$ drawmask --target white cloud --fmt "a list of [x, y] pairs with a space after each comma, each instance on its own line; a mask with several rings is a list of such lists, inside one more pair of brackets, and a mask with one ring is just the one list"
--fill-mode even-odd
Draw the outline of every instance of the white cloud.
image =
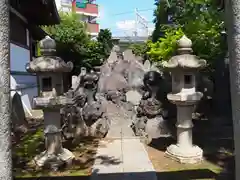
[[[135, 29], [136, 25], [136, 21], [134, 20], [126, 20], [124, 21], [120, 21], [116, 22], [116, 25], [117, 29], [122, 30], [125, 35], [131, 36], [133, 33]], [[148, 30], [148, 36], [149, 34], [150, 36], [154, 28], [154, 25], [151, 23], [146, 24], [148, 25], [148, 29], [147, 31], [141, 24], [137, 25], [137, 32], [138, 36], [146, 36]]]
[[104, 8], [103, 6], [99, 6], [99, 12], [98, 17], [99, 19], [103, 19], [105, 16], [104, 17], [105, 13]]
[[122, 21], [116, 22], [116, 24], [117, 28], [123, 30], [134, 30], [136, 22], [135, 24], [135, 20], [124, 20], [126, 21]]

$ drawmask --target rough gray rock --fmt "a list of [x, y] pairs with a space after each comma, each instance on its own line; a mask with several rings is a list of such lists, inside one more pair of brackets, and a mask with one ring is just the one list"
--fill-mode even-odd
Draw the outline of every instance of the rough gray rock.
[[138, 91], [134, 90], [131, 90], [127, 92], [126, 95], [126, 101], [131, 103], [136, 106], [139, 105], [140, 102], [142, 97], [142, 93], [141, 95]]
[[128, 69], [127, 78], [129, 86], [133, 88], [139, 88], [143, 86], [143, 80], [145, 72], [144, 67], [143, 65], [136, 60], [132, 60], [134, 61], [131, 61], [129, 66]]
[[131, 49], [128, 49], [123, 52], [124, 57], [124, 61], [131, 62], [131, 61], [135, 61], [136, 59], [136, 58]]
[[116, 62], [118, 59], [118, 53], [120, 50], [118, 46], [114, 46], [112, 50], [108, 59], [107, 58], [107, 63], [111, 64], [112, 63]]
[[62, 109], [63, 119], [66, 119], [64, 123], [68, 132], [62, 130], [66, 137], [67, 133], [71, 135], [75, 139], [76, 143], [78, 139], [85, 136], [96, 136], [101, 137], [105, 135], [108, 131], [110, 122], [104, 115], [105, 111], [104, 103], [104, 97], [101, 92], [97, 94], [98, 89], [97, 87], [99, 78], [99, 74], [94, 72], [88, 73], [82, 73], [78, 76], [79, 80], [75, 82], [77, 82], [76, 89], [74, 90], [70, 90], [65, 94], [69, 99], [68, 104]]
[[123, 102], [126, 102], [126, 96], [124, 92], [122, 91], [108, 91], [106, 94], [106, 98], [108, 101], [112, 101], [115, 105], [116, 104], [120, 105], [122, 101]]
[[140, 56], [136, 56], [136, 60], [141, 63], [145, 62], [144, 61], [144, 58]]
[[120, 74], [113, 73], [109, 76], [105, 77], [105, 80], [103, 82], [103, 87], [102, 91], [104, 92], [113, 91], [120, 91], [126, 89], [130, 88], [129, 87], [127, 82], [125, 78]]
[[144, 67], [145, 71], [150, 71], [151, 68], [151, 64], [149, 60], [146, 60], [144, 63]]
[[100, 102], [94, 102], [91, 104], [86, 104], [83, 108], [83, 117], [87, 126], [91, 126], [100, 118], [101, 118], [104, 112], [103, 110]]
[[70, 88], [75, 89], [76, 89], [79, 83], [79, 79], [78, 76], [72, 76], [72, 87]]
[[91, 126], [90, 135], [96, 137], [104, 137], [107, 133], [109, 131], [110, 125], [110, 120], [106, 117], [104, 117], [99, 119]]
[[14, 133], [15, 132], [21, 132], [23, 133], [27, 131], [28, 126], [28, 122], [26, 120], [25, 114], [21, 99], [21, 96], [16, 92], [13, 97], [12, 100], [11, 107], [12, 107], [11, 112], [11, 116], [13, 128]]
[[[92, 104], [88, 102], [82, 107], [82, 120], [79, 119], [79, 122], [82, 122], [82, 130], [80, 127], [80, 132], [90, 135], [96, 136], [106, 134], [110, 127], [110, 124], [117, 124], [117, 121], [122, 121], [129, 126], [133, 120], [137, 136], [138, 135], [147, 135], [153, 126], [157, 125], [151, 130], [155, 133], [148, 136], [158, 137], [165, 133], [164, 129], [165, 127], [163, 120], [164, 109], [163, 111], [162, 103], [157, 97], [157, 93], [160, 84], [159, 80], [162, 80], [160, 72], [152, 72], [146, 76], [146, 69], [150, 70], [150, 64], [147, 69], [130, 50], [125, 51], [123, 58], [119, 51], [113, 49], [109, 58], [100, 69], [98, 84], [98, 89]], [[89, 91], [94, 91], [90, 87]], [[83, 93], [88, 93], [84, 90]], [[84, 86], [81, 88], [86, 89]], [[101, 110], [102, 107], [105, 110]], [[92, 96], [90, 92], [89, 95]], [[80, 118], [80, 115], [77, 116]]]
[[163, 85], [163, 79], [160, 73], [159, 73], [155, 71], [149, 71], [149, 72], [145, 74], [143, 79], [145, 92], [143, 95], [141, 100], [137, 108], [137, 112], [135, 118], [133, 122], [132, 127], [137, 136], [141, 136], [145, 138], [146, 141], [147, 139], [147, 143], [150, 143], [152, 138], [156, 138], [169, 136], [170, 134], [167, 124], [166, 120], [165, 119], [168, 113], [164, 107], [164, 98], [165, 94], [163, 93], [161, 85]]
[[162, 116], [158, 116], [151, 119], [147, 119], [149, 120], [146, 122], [145, 130], [151, 138], [153, 138], [166, 137], [171, 136], [170, 132], [167, 126], [166, 127], [166, 123]]
[[98, 86], [98, 92], [100, 93], [105, 91], [105, 86], [104, 88], [105, 82], [107, 77], [110, 76], [112, 70], [110, 64], [106, 63], [102, 65], [101, 68], [99, 77]]

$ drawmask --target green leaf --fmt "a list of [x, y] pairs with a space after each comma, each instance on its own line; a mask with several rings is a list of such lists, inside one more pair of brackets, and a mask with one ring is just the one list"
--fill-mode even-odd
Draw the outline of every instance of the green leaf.
[[106, 59], [108, 57], [112, 47], [112, 37], [111, 33], [108, 29], [104, 30], [100, 30], [100, 32], [97, 39], [98, 41], [91, 40], [87, 34], [86, 27], [86, 23], [79, 21], [81, 15], [73, 13], [66, 13], [60, 12], [61, 22], [60, 24], [52, 26], [44, 27], [44, 30], [56, 40], [57, 46], [57, 55], [61, 57], [66, 61], [72, 61], [74, 64], [74, 69], [73, 74], [79, 74], [81, 66], [85, 66], [91, 68], [96, 65], [98, 66], [102, 64], [102, 59]]

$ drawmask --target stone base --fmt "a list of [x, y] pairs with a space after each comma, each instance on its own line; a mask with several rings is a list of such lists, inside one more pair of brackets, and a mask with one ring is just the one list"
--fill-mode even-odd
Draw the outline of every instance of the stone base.
[[177, 145], [175, 145], [173, 144], [168, 147], [165, 153], [166, 157], [168, 157], [177, 161], [181, 163], [190, 164], [194, 164], [202, 161], [203, 159], [203, 153], [202, 149], [197, 146], [194, 145], [190, 148], [181, 148]]
[[47, 153], [47, 151], [42, 152], [42, 153], [34, 158], [34, 160], [37, 166], [42, 167], [46, 166], [52, 168], [54, 170], [58, 170], [58, 168], [64, 164], [71, 165], [74, 158], [75, 157], [72, 152], [67, 149], [63, 148], [60, 153], [56, 155], [57, 154], [51, 154]]

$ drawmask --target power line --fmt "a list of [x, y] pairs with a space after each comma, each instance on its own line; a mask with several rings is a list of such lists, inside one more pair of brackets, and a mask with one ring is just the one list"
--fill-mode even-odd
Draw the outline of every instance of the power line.
[[146, 19], [142, 16], [139, 14], [139, 10], [137, 9], [135, 9], [135, 18], [136, 18], [135, 22], [136, 20], [135, 25], [135, 29], [134, 33], [136, 37], [137, 36], [139, 27], [140, 24], [142, 27], [141, 29], [144, 29], [147, 37], [148, 35], [148, 23]]
[[[132, 11], [127, 11], [129, 12], [125, 12], [114, 14], [110, 15], [112, 16], [117, 16], [122, 15], [136, 13]], [[146, 11], [155, 10], [152, 8], [150, 9], [146, 9], [138, 10], [138, 12], [142, 12]]]
[[[112, 25], [105, 28], [112, 29], [119, 29], [116, 25]], [[153, 23], [153, 21], [146, 21], [146, 23], [151, 24], [149, 23]], [[123, 21], [124, 23], [124, 20]]]
[[[148, 11], [153, 9], [143, 9], [139, 10], [136, 8], [134, 12], [130, 11], [132, 12], [127, 12], [115, 14], [116, 15], [120, 15], [132, 13], [135, 13], [135, 20], [134, 27], [128, 30], [126, 29], [112, 31], [111, 29], [112, 32], [122, 32], [126, 35], [130, 37], [133, 36], [138, 36], [139, 30], [140, 30], [146, 35], [144, 36], [148, 36], [149, 32], [149, 23], [152, 21], [148, 21], [138, 12]], [[127, 32], [132, 32], [132, 35], [127, 35]], [[127, 37], [126, 39], [128, 39]]]

